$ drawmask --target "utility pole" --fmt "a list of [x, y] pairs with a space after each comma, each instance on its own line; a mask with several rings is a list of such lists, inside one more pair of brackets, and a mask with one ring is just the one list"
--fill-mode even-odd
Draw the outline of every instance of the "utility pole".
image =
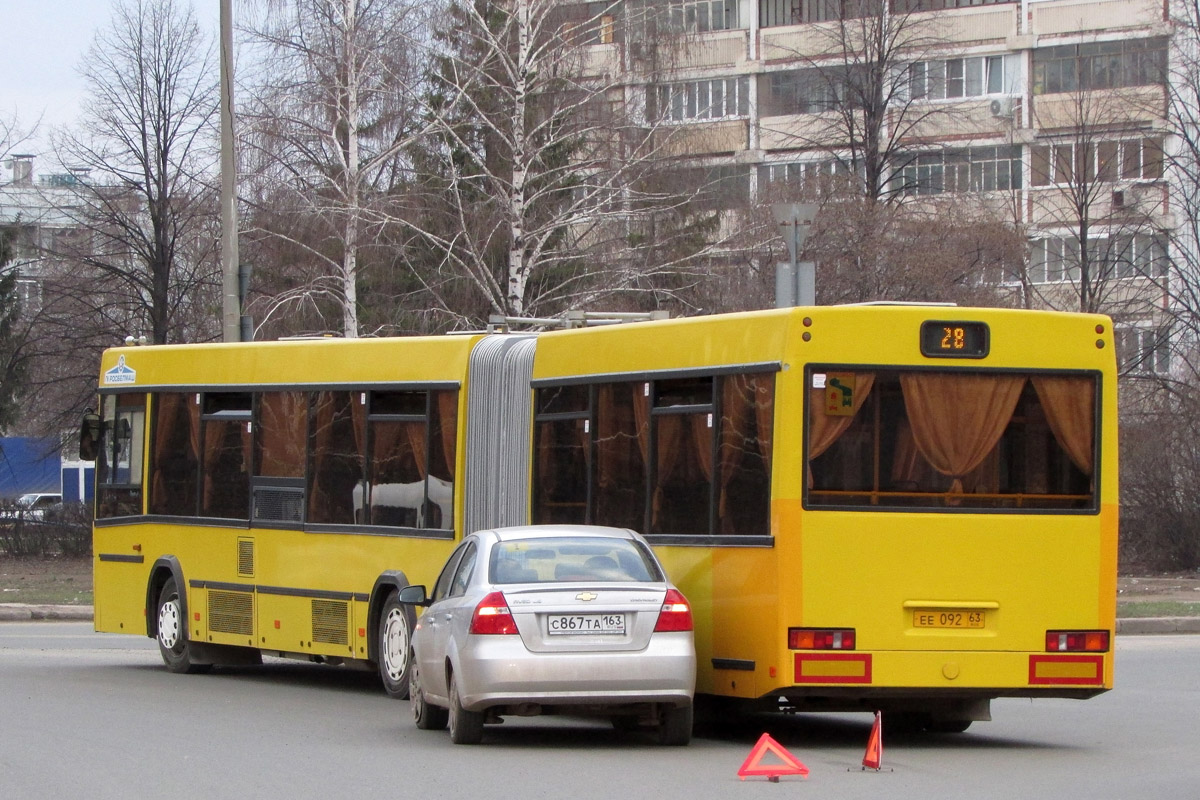
[[241, 340], [241, 305], [239, 293], [239, 256], [237, 231], [236, 164], [234, 144], [232, 0], [220, 0], [220, 67], [221, 199], [221, 240], [223, 341], [234, 342]]
[[776, 308], [815, 305], [815, 264], [811, 262], [799, 262], [798, 259], [819, 208], [818, 204], [796, 203], [774, 203], [772, 207], [772, 212], [787, 246], [789, 254], [789, 262], [776, 264]]

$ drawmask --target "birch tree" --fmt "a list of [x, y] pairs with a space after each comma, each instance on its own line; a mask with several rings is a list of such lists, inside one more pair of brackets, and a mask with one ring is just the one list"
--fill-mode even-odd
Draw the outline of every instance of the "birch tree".
[[406, 170], [403, 157], [420, 121], [415, 109], [427, 28], [435, 6], [399, 0], [295, 0], [277, 5], [250, 33], [257, 47], [258, 77], [247, 116], [251, 129], [244, 154], [252, 177], [246, 190], [253, 204], [251, 237], [293, 257], [286, 280], [265, 303], [265, 318], [304, 312], [321, 320], [330, 319], [345, 337], [356, 337], [362, 332], [360, 284], [372, 249], [378, 256], [387, 199], [400, 185]]
[[406, 221], [432, 256], [427, 272], [459, 285], [458, 295], [472, 298], [466, 306], [440, 305], [448, 319], [476, 319], [487, 314], [544, 315], [622, 297], [625, 304], [654, 303], [659, 291], [699, 278], [702, 260], [722, 248], [715, 215], [694, 206], [696, 190], [666, 158], [671, 138], [652, 112], [647, 90], [628, 81], [618, 48], [630, 34], [630, 15], [620, 1], [568, 5], [554, 0], [461, 0], [452, 3], [438, 32], [439, 57], [430, 75], [429, 110], [432, 132], [414, 152], [418, 193]]

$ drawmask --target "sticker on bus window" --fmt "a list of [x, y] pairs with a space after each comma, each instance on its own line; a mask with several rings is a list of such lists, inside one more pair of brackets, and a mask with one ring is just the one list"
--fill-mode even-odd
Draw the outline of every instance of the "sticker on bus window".
[[855, 375], [851, 373], [829, 373], [826, 379], [825, 398], [825, 415], [840, 416], [853, 416], [854, 409]]
[[826, 385], [826, 375], [822, 373], [813, 373], [813, 381], [812, 388], [817, 389], [824, 389]]

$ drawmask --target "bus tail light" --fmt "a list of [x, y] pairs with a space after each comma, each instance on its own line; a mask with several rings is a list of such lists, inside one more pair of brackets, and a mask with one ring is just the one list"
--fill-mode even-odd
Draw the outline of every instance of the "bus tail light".
[[788, 648], [795, 650], [855, 650], [855, 629], [828, 629], [788, 628]]
[[667, 589], [654, 631], [656, 632], [689, 631], [693, 630], [693, 620], [690, 606], [684, 596], [677, 589]]
[[1106, 630], [1072, 631], [1058, 631], [1052, 630], [1046, 632], [1046, 652], [1108, 652], [1110, 643], [1110, 632]]
[[497, 591], [489, 594], [480, 601], [474, 611], [469, 630], [469, 634], [514, 634], [518, 633], [516, 625], [503, 594]]

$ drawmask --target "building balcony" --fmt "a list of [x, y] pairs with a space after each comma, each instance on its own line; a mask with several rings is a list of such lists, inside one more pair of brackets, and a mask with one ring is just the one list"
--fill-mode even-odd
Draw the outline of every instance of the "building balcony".
[[675, 157], [729, 154], [745, 151], [748, 147], [748, 121], [743, 119], [731, 120], [663, 127], [656, 134], [660, 139], [662, 154]]
[[1054, 0], [1030, 4], [1031, 23], [1030, 32], [1040, 37], [1060, 35], [1074, 35], [1085, 32], [1131, 29], [1159, 25], [1164, 22], [1164, 13], [1162, 0]]
[[1082, 127], [1108, 129], [1132, 126], [1145, 126], [1166, 119], [1166, 90], [1161, 86], [1142, 86], [1127, 88], [1035, 95], [1033, 99], [1033, 125], [1042, 131], [1070, 130]]

